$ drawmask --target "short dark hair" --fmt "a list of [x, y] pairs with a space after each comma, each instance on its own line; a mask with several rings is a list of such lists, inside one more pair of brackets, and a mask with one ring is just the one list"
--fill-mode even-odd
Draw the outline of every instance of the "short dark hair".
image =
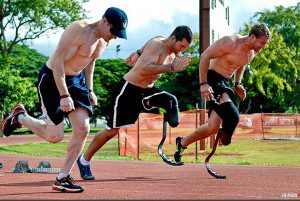
[[266, 24], [262, 23], [261, 24], [257, 24], [252, 27], [249, 33], [249, 35], [250, 37], [253, 33], [257, 39], [258, 38], [262, 36], [267, 36], [265, 37], [269, 38], [271, 37], [271, 33], [269, 29]]
[[192, 41], [192, 32], [191, 30], [188, 26], [182, 25], [183, 26], [179, 26], [175, 28], [175, 29], [170, 36], [170, 37], [174, 36], [176, 37], [176, 41], [181, 41], [185, 38], [187, 41], [187, 42], [191, 43]]

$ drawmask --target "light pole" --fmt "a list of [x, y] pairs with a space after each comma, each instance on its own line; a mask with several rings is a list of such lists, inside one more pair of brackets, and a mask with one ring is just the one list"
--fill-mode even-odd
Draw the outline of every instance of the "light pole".
[[118, 54], [120, 50], [120, 45], [117, 45], [116, 48], [116, 58], [119, 58]]

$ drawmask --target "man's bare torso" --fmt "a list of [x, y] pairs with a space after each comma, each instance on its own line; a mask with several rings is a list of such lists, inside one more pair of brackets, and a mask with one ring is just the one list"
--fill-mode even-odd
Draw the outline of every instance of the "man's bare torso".
[[[79, 74], [89, 63], [99, 57], [103, 52], [108, 43], [101, 38], [97, 38], [94, 33], [92, 27], [83, 20], [72, 23], [68, 28], [67, 28], [61, 37], [58, 47], [61, 45], [66, 45], [62, 41], [70, 40], [72, 37], [70, 44], [72, 46], [74, 46], [74, 50], [70, 54], [71, 56], [66, 55], [66, 59], [64, 61], [65, 74], [72, 76]], [[52, 62], [58, 52], [55, 52], [49, 59], [46, 64], [50, 69], [54, 69], [53, 68]]]
[[[143, 88], [152, 88], [155, 83], [161, 76], [163, 74], [149, 75], [145, 75], [144, 76], [143, 71], [140, 67], [144, 64], [142, 62], [138, 60], [136, 64], [134, 66], [124, 77], [125, 80], [134, 85]], [[161, 43], [161, 47], [156, 51], [159, 56], [158, 59], [154, 65], [158, 65], [158, 66], [172, 63], [176, 55], [172, 54], [168, 55], [163, 44], [163, 40], [167, 39], [163, 36], [159, 36], [154, 38], [151, 40], [155, 40]]]
[[211, 69], [217, 72], [223, 76], [223, 77], [230, 78], [238, 68], [244, 67], [247, 64], [254, 58], [255, 54], [254, 50], [248, 50], [246, 49], [244, 44], [245, 40], [242, 36], [238, 35], [235, 35], [231, 37], [236, 43], [235, 46], [233, 46], [231, 51], [228, 53], [220, 57], [213, 59], [210, 60], [210, 64], [209, 69]]

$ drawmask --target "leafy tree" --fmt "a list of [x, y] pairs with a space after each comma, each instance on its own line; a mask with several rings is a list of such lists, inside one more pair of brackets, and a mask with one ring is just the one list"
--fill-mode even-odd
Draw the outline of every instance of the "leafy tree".
[[13, 49], [10, 55], [4, 54], [0, 55], [0, 112], [7, 114], [14, 104], [19, 103], [23, 103], [30, 114], [35, 114], [38, 110], [40, 113], [40, 105], [37, 103], [39, 102], [38, 95], [35, 85], [37, 81], [39, 72], [43, 64], [46, 62], [47, 58], [35, 50], [29, 48], [25, 45], [20, 45], [16, 44]]
[[191, 57], [195, 57], [199, 56], [200, 48], [199, 50], [200, 46], [199, 35], [198, 33], [193, 33], [193, 36], [192, 43], [188, 49], [187, 47], [187, 50], [185, 51], [187, 54], [188, 52]]
[[[272, 37], [269, 43], [264, 50], [257, 54], [251, 63], [251, 68], [254, 74], [250, 75], [247, 70], [244, 75], [243, 83], [247, 91], [247, 101], [241, 102], [240, 111], [245, 111], [248, 106], [250, 100], [251, 102], [251, 107], [250, 112], [259, 112], [260, 110], [259, 106], [262, 105], [265, 112], [284, 112], [291, 104], [285, 100], [287, 100], [287, 94], [293, 90], [293, 82], [298, 76], [298, 69], [293, 59], [296, 54], [296, 52], [289, 48], [284, 41], [283, 36], [271, 29]], [[248, 33], [250, 29], [250, 25], [246, 24], [246, 27], [242, 34]]]
[[20, 72], [13, 68], [15, 61], [9, 56], [0, 56], [0, 111], [8, 114], [13, 105], [20, 102], [24, 103], [26, 107], [30, 110], [35, 107], [35, 103], [38, 99], [37, 92], [35, 87], [32, 81], [28, 78], [24, 78], [20, 77]]
[[93, 119], [94, 119], [100, 116], [105, 116], [107, 113], [106, 109], [111, 99], [110, 99], [113, 88], [120, 80], [130, 69], [131, 67], [127, 66], [124, 59], [117, 59], [113, 60], [105, 59], [101, 59], [96, 61], [96, 63], [94, 73], [94, 91], [97, 96], [99, 106], [94, 108], [94, 114]]
[[284, 40], [287, 45], [287, 46], [292, 47], [297, 49], [298, 57], [299, 59], [300, 37], [300, 2], [298, 2], [296, 6], [292, 6], [286, 8], [282, 6], [276, 7], [274, 11], [269, 10], [265, 10], [255, 13], [255, 15], [251, 18], [253, 19], [257, 19], [258, 22], [262, 22], [267, 24], [270, 27], [274, 28], [275, 31], [283, 36], [284, 36]]
[[19, 44], [15, 45], [10, 55], [14, 62], [13, 68], [18, 70], [19, 72], [20, 70], [20, 76], [22, 77], [26, 77], [30, 78], [33, 82], [37, 82], [39, 72], [44, 64], [45, 64], [48, 58], [48, 57], [45, 56], [41, 54], [36, 50], [32, 49], [25, 45], [17, 45]]
[[158, 81], [157, 85], [161, 87], [161, 89], [165, 90], [171, 93], [177, 97], [180, 110], [183, 111], [187, 110], [194, 109], [197, 102], [198, 102], [200, 94], [199, 91], [199, 66], [198, 68], [199, 62], [199, 58], [197, 57], [193, 57], [189, 65], [186, 69], [173, 73], [164, 74], [161, 79], [162, 80]]
[[[0, 52], [5, 53], [9, 53], [13, 50], [14, 45], [20, 43], [35, 39], [42, 35], [44, 33], [49, 30], [53, 30], [61, 27], [64, 28], [72, 22], [85, 17], [83, 13], [82, 3], [89, 1], [87, 0], [16, 0], [0, 0]], [[14, 35], [11, 43], [8, 43], [7, 38], [8, 32], [14, 31]]]
[[[274, 28], [274, 31], [282, 35], [283, 39], [286, 44], [290, 49], [292, 57], [293, 62], [297, 68], [298, 72], [300, 71], [300, 3], [298, 2], [296, 6], [293, 6], [285, 8], [282, 6], [276, 7], [274, 11], [266, 10], [262, 11], [255, 14], [252, 19], [256, 19], [259, 23], [260, 22], [266, 23], [270, 27]], [[284, 91], [285, 100], [286, 106], [288, 112], [295, 112], [299, 111], [300, 105], [300, 101], [299, 97], [300, 91], [300, 74], [298, 73], [298, 76], [295, 76], [293, 81], [289, 80], [289, 83], [292, 89], [291, 91]], [[295, 50], [296, 54], [293, 54]]]

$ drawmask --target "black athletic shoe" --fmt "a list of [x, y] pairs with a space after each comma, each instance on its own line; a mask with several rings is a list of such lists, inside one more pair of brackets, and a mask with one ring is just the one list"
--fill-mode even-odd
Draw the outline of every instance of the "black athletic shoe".
[[90, 165], [83, 165], [80, 161], [80, 157], [83, 155], [80, 155], [77, 160], [77, 164], [80, 172], [80, 177], [81, 175], [82, 179], [87, 180], [95, 180], [95, 178], [92, 173], [90, 169]]
[[27, 113], [25, 108], [23, 104], [16, 104], [12, 109], [8, 117], [6, 118], [5, 119], [2, 124], [2, 130], [4, 135], [8, 137], [9, 136], [13, 133], [12, 132], [22, 127], [22, 123], [21, 125], [18, 121], [18, 116], [19, 114], [23, 114]]
[[175, 151], [174, 158], [177, 163], [180, 163], [181, 161], [182, 154], [183, 152], [186, 148], [185, 148], [181, 145], [181, 141], [182, 137], [177, 137], [176, 140], [176, 148], [177, 150]]
[[69, 175], [68, 176], [59, 180], [58, 177], [55, 181], [52, 188], [53, 190], [62, 192], [71, 193], [77, 193], [82, 192], [85, 190], [80, 186], [75, 185], [75, 182], [73, 178]]

